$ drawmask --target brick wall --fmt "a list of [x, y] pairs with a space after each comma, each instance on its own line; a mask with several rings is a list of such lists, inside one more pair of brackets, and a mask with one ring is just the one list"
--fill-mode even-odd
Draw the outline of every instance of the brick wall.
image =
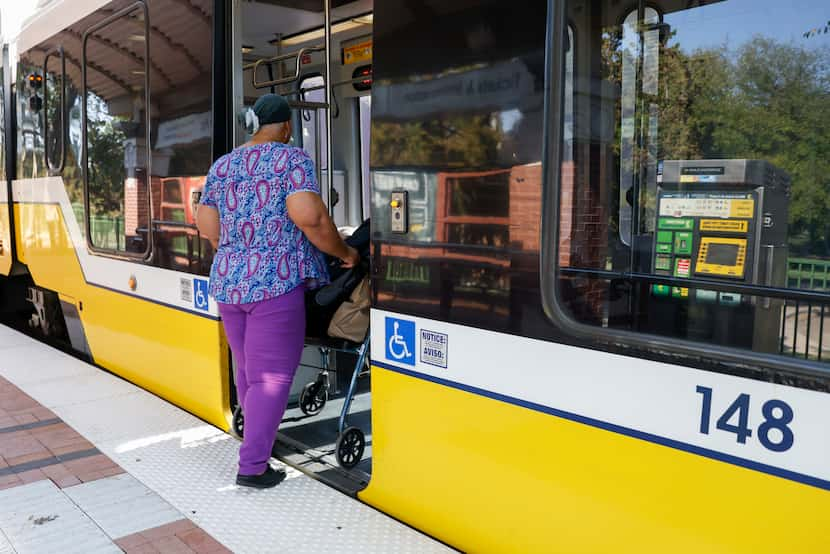
[[[560, 229], [559, 262], [561, 267], [603, 270], [605, 266], [608, 244], [608, 217], [602, 184], [606, 181], [605, 168], [600, 155], [602, 149], [596, 146], [587, 146], [575, 155], [583, 154], [591, 163], [565, 162], [562, 167], [560, 207]], [[604, 307], [607, 301], [608, 284], [604, 281], [580, 276], [569, 278], [566, 299], [574, 316], [582, 322], [599, 323], [603, 318], [605, 312]]]
[[151, 176], [151, 188], [153, 212], [152, 217], [159, 220], [161, 213], [162, 178], [155, 176]]
[[[146, 229], [150, 220], [150, 214], [146, 199], [147, 191], [147, 183], [145, 173], [141, 170], [135, 177], [125, 179], [125, 200], [124, 204], [125, 234], [128, 238], [139, 235], [136, 230], [140, 228]], [[160, 178], [153, 176], [151, 180], [152, 186], [151, 190], [154, 214], [157, 216], [160, 212], [161, 194], [161, 188]]]
[[569, 267], [571, 264], [572, 252], [572, 239], [574, 218], [575, 198], [575, 166], [572, 160], [562, 163], [560, 193], [559, 261], [560, 267]]
[[531, 164], [511, 168], [509, 183], [510, 193], [509, 219], [510, 223], [510, 243], [512, 248], [522, 250], [538, 252], [540, 248], [541, 238], [542, 194], [542, 164]]
[[137, 235], [136, 230], [140, 226], [140, 222], [147, 222], [147, 208], [141, 200], [146, 197], [146, 184], [143, 179], [136, 177], [126, 178], [125, 185], [124, 216], [125, 222], [125, 235], [129, 238]]

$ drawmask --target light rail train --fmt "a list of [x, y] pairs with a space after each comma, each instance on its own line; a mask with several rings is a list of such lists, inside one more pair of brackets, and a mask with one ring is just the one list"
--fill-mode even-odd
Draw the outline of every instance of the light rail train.
[[830, 84], [826, 2], [819, 0], [515, 0], [51, 0], [2, 44], [0, 164], [0, 288], [4, 318], [22, 320], [45, 339], [63, 342], [78, 354], [227, 431], [236, 405], [231, 357], [215, 304], [206, 294], [212, 251], [194, 225], [194, 205], [211, 162], [247, 139], [238, 115], [266, 91], [286, 94], [295, 108], [293, 141], [314, 156], [325, 201], [341, 227], [371, 220], [371, 459], [362, 466], [361, 500], [461, 550], [483, 552], [830, 552], [830, 373], [828, 369], [830, 284]]

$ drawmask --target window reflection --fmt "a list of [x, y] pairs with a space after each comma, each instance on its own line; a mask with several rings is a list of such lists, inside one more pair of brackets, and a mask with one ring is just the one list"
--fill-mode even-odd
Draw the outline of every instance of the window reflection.
[[[301, 111], [302, 123], [302, 146], [315, 162], [315, 167], [321, 170], [328, 168], [327, 152], [325, 142], [327, 124], [324, 110], [318, 109], [305, 109]], [[321, 76], [312, 76], [302, 80], [299, 90], [304, 91], [302, 95], [303, 100], [307, 102], [325, 103], [324, 78]]]
[[6, 135], [5, 104], [4, 100], [5, 94], [5, 80], [7, 77], [1, 67], [0, 70], [0, 179], [6, 179], [6, 156], [5, 149]]
[[[389, 309], [493, 329], [517, 329], [526, 322], [523, 303], [533, 303], [533, 274], [538, 278], [541, 208], [541, 142], [544, 75], [544, 3], [522, 1], [515, 9], [515, 17], [496, 2], [485, 2], [446, 18], [446, 24], [420, 19], [399, 2], [385, 3], [376, 19], [401, 28], [376, 29], [377, 50], [375, 67], [383, 79], [376, 82], [372, 97], [373, 228], [381, 235], [379, 254], [383, 278], [378, 281], [378, 304]], [[410, 229], [406, 236], [388, 234], [388, 190], [408, 191]], [[409, 52], [431, 53], [423, 59], [413, 59]], [[538, 301], [527, 313], [540, 311]], [[431, 33], [413, 32], [429, 26]], [[519, 35], [507, 30], [522, 27]]]
[[[576, 35], [577, 51], [566, 56], [566, 88], [573, 82], [573, 130], [568, 128], [570, 99], [566, 97], [559, 254], [568, 308], [582, 321], [809, 358], [825, 357], [825, 310], [827, 282], [814, 276], [830, 272], [830, 201], [826, 177], [830, 168], [830, 36], [809, 32], [825, 14], [823, 1], [801, 0], [787, 5], [769, 0], [704, 1], [686, 9], [671, 1], [643, 3], [623, 13], [615, 2], [569, 2], [569, 44]], [[747, 241], [745, 273], [726, 269], [731, 264], [704, 265], [706, 237]], [[727, 288], [739, 284], [808, 290], [817, 294], [799, 303]], [[733, 202], [723, 194], [736, 191], [749, 193], [758, 210], [741, 216], [738, 210], [709, 217], [714, 202]], [[688, 279], [689, 287], [668, 285], [657, 294], [647, 276]], [[694, 281], [704, 277], [725, 283], [726, 288], [712, 292]], [[756, 337], [740, 338], [735, 334], [746, 320]], [[756, 318], [764, 309], [769, 315], [763, 322]], [[706, 198], [707, 208], [695, 207]]]
[[[146, 67], [143, 46], [146, 39], [139, 25], [132, 25], [144, 12], [136, 9], [96, 30], [84, 45], [83, 60], [87, 71], [85, 97], [86, 130], [85, 161], [86, 182], [89, 192], [89, 215], [90, 241], [95, 248], [123, 251], [138, 254], [149, 251], [150, 206], [148, 200], [146, 121], [147, 110], [145, 82]], [[118, 75], [109, 75], [105, 67], [112, 63], [108, 57], [111, 42], [132, 33], [140, 37], [131, 47], [124, 45], [125, 52], [119, 58], [125, 69]]]
[[364, 95], [359, 98], [358, 111], [359, 122], [361, 182], [361, 199], [362, 219], [368, 218], [370, 213], [371, 176], [370, 172], [371, 132], [371, 95]]
[[[154, 256], [147, 263], [170, 269], [206, 274], [209, 270], [212, 255], [209, 244], [196, 231], [192, 196], [200, 190], [212, 160], [211, 65], [211, 27], [209, 6], [202, 9], [208, 14], [183, 26], [187, 13], [165, 13], [158, 3], [149, 3], [149, 21], [145, 23], [143, 10], [135, 9], [91, 34], [83, 53], [80, 38], [87, 29], [131, 3], [126, 0], [115, 0], [27, 54], [35, 65], [38, 54], [61, 44], [67, 53], [67, 167], [62, 175], [82, 231], [85, 226], [82, 192], [78, 178], [81, 168], [81, 106], [79, 97], [81, 62], [85, 60], [87, 75], [87, 167], [91, 204], [89, 217], [93, 244], [99, 247], [134, 252], [144, 252], [152, 235]], [[24, 157], [32, 154], [32, 171], [36, 173], [42, 160], [38, 115], [23, 109], [24, 121], [32, 120], [33, 135]], [[147, 70], [151, 91], [143, 90]], [[145, 46], [150, 43], [150, 58], [145, 60]], [[146, 104], [148, 92], [153, 103]]]

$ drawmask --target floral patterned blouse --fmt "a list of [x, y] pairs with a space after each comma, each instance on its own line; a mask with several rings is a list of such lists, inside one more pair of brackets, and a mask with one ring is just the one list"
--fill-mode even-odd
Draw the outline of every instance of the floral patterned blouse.
[[220, 220], [220, 236], [210, 275], [210, 293], [218, 303], [243, 304], [272, 299], [288, 292], [303, 284], [313, 287], [328, 283], [328, 275], [323, 256], [288, 217], [286, 203], [288, 196], [301, 191], [320, 193], [312, 161], [302, 149], [278, 143], [263, 143], [236, 149], [220, 158], [213, 164], [207, 177], [200, 204], [217, 208]]

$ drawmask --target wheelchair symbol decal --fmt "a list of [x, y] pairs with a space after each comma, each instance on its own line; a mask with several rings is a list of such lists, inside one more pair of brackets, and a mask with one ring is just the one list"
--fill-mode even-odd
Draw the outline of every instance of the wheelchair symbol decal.
[[404, 337], [398, 334], [399, 322], [393, 322], [394, 333], [389, 340], [389, 350], [393, 358], [400, 360], [401, 359], [411, 356], [411, 355]]
[[414, 322], [387, 317], [385, 326], [386, 330], [386, 355], [387, 359], [415, 366], [415, 326]]
[[201, 279], [193, 279], [193, 286], [194, 290], [193, 299], [195, 308], [205, 311], [208, 311], [209, 307], [208, 294], [208, 281]]

